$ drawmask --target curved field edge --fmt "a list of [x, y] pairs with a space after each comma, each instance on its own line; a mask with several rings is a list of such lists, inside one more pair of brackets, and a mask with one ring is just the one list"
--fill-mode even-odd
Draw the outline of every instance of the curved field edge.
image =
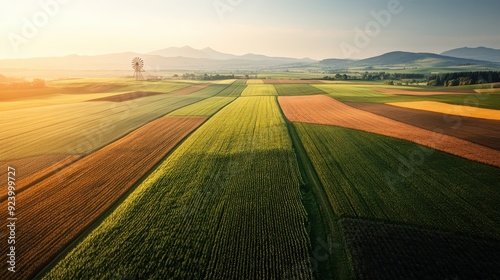
[[274, 97], [245, 97], [236, 100], [211, 118], [187, 139], [97, 228], [46, 275], [46, 279], [83, 278], [91, 276], [105, 278], [123, 274], [127, 277], [149, 278], [246, 279], [250, 278], [271, 279], [291, 278], [312, 279], [313, 273], [310, 258], [311, 249], [306, 229], [307, 215], [301, 201], [300, 185], [301, 181], [298, 165], [286, 127]]
[[500, 190], [496, 187], [500, 176], [499, 168], [470, 161], [405, 141], [351, 129], [319, 125], [296, 123], [295, 126], [324, 187], [335, 213], [339, 217], [354, 217], [412, 224], [417, 226], [457, 232], [471, 236], [500, 240], [500, 231], [497, 225], [500, 223], [500, 211], [497, 206], [500, 195]]
[[[37, 273], [55, 257], [108, 209], [140, 179], [180, 141], [193, 130], [206, 120], [203, 118], [181, 118], [165, 117], [156, 120], [136, 130], [124, 137], [80, 160], [18, 194], [17, 199], [24, 202], [17, 207], [18, 219], [25, 221], [16, 226], [18, 237], [17, 253], [24, 256], [23, 261], [18, 264], [14, 279], [23, 279], [32, 277]], [[1, 213], [0, 217], [6, 218], [6, 213]], [[0, 275], [6, 276], [7, 271], [3, 271]], [[1, 247], [7, 251], [6, 244]], [[128, 168], [119, 168], [124, 165]]]
[[378, 134], [409, 141], [471, 160], [500, 167], [500, 151], [457, 138], [440, 133], [440, 130], [431, 131], [410, 125], [354, 108], [325, 95], [316, 95], [314, 96], [282, 96], [278, 97], [279, 102], [282, 109], [288, 119], [293, 122], [299, 122], [317, 124], [323, 124], [355, 129]]

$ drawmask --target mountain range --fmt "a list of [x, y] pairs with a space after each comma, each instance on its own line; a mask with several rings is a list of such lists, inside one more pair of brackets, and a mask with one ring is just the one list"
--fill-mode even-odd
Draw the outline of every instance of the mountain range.
[[145, 71], [166, 70], [184, 70], [188, 71], [201, 70], [217, 70], [221, 71], [228, 70], [280, 70], [301, 68], [310, 69], [336, 69], [359, 68], [408, 67], [422, 69], [456, 67], [468, 67], [476, 69], [500, 69], [500, 50], [482, 47], [478, 48], [463, 48], [451, 50], [440, 54], [428, 53], [416, 53], [396, 51], [369, 58], [359, 60], [330, 58], [319, 61], [308, 58], [301, 59], [284, 57], [273, 57], [257, 54], [236, 55], [219, 52], [210, 48], [196, 49], [187, 46], [178, 48], [173, 47], [142, 54], [131, 52], [91, 56], [79, 55], [72, 55], [61, 57], [49, 57], [18, 59], [8, 59], [0, 60], [2, 72], [8, 75], [8, 69], [51, 70], [131, 70], [131, 60], [135, 57], [140, 57], [145, 61]]
[[469, 59], [481, 60], [485, 61], [500, 62], [500, 49], [494, 49], [483, 47], [471, 48], [465, 47], [463, 48], [459, 48], [451, 50], [441, 53], [441, 55]]

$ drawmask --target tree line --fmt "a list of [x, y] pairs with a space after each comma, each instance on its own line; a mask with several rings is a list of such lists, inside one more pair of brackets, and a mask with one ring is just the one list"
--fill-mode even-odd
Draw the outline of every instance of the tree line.
[[500, 71], [477, 71], [475, 72], [459, 72], [453, 73], [433, 74], [429, 76], [427, 84], [431, 86], [450, 86], [469, 85], [474, 84], [493, 83], [500, 82]]
[[35, 89], [44, 88], [45, 86], [45, 80], [41, 79], [35, 79], [31, 82], [23, 80], [13, 81], [5, 81], [8, 79], [2, 80], [4, 79], [0, 79], [0, 90], [9, 90], [30, 89]]

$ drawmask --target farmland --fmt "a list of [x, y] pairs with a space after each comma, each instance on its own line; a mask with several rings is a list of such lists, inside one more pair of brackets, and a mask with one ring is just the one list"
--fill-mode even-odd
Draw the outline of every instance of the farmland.
[[323, 91], [308, 84], [279, 84], [275, 85], [276, 90], [279, 96], [294, 96], [307, 95], [322, 94], [326, 94]]
[[[424, 96], [420, 95], [401, 95], [382, 93], [373, 89], [375, 88], [380, 89], [380, 85], [360, 85], [338, 84], [314, 84], [313, 86], [326, 92], [332, 97], [341, 102], [355, 102], [378, 103], [410, 102], [415, 101], [434, 101], [457, 105], [462, 105], [499, 110], [500, 110], [500, 94], [478, 93], [473, 93], [465, 94], [461, 93], [457, 94], [435, 95]], [[415, 90], [423, 90], [419, 87], [406, 87]], [[470, 88], [466, 88], [467, 92]], [[456, 91], [460, 89], [455, 89]]]
[[[431, 150], [409, 142], [350, 129], [310, 124], [295, 124], [298, 132], [319, 176], [337, 215], [343, 217], [359, 217], [388, 220], [420, 225], [447, 230], [459, 230], [472, 235], [478, 235], [477, 229], [482, 228], [483, 234], [493, 238], [500, 238], [500, 230], [496, 225], [499, 215], [495, 198], [499, 191], [496, 187], [496, 180], [500, 179], [500, 173], [496, 172], [497, 168], [473, 162], [440, 152]], [[407, 166], [402, 159], [416, 152], [423, 152], [425, 159], [425, 165], [416, 163]], [[472, 170], [471, 174], [491, 174], [488, 178], [480, 175], [470, 176], [465, 170]], [[476, 203], [463, 204], [463, 199]], [[321, 146], [317, 143], [330, 143]], [[398, 147], [391, 150], [387, 147]], [[452, 217], [450, 211], [456, 213]], [[373, 176], [380, 173], [383, 176]], [[368, 186], [365, 182], [372, 182]]]
[[[249, 97], [236, 100], [210, 119], [190, 137], [165, 161], [97, 228], [48, 274], [46, 278], [87, 278], [92, 275], [101, 278], [109, 278], [118, 267], [126, 277], [147, 278], [158, 278], [261, 279], [296, 277], [300, 279], [311, 279], [312, 275], [308, 252], [310, 248], [305, 226], [306, 214], [301, 202], [299, 187], [301, 180], [297, 164], [283, 118], [273, 97]], [[141, 246], [134, 245], [142, 240], [155, 240], [159, 242], [146, 242]]]
[[452, 105], [444, 103], [439, 102], [427, 101], [422, 101], [418, 102], [405, 102], [387, 103], [390, 105], [406, 108], [426, 111], [439, 113], [458, 116], [493, 120], [500, 121], [500, 112], [499, 110], [479, 108], [475, 107], [456, 105]]
[[301, 122], [317, 124], [324, 124], [356, 129], [410, 141], [435, 149], [443, 151], [472, 160], [489, 164], [500, 167], [500, 151], [492, 149], [433, 131], [429, 131], [402, 123], [364, 111], [353, 108], [324, 95], [318, 96], [300, 96], [294, 97], [280, 96], [279, 101], [286, 116], [291, 122]]
[[239, 97], [243, 91], [246, 87], [246, 84], [244, 80], [237, 80], [228, 86], [217, 94], [217, 96], [235, 97]]
[[241, 94], [241, 96], [276, 96], [278, 93], [276, 91], [275, 87], [272, 85], [249, 84]]
[[[379, 83], [338, 81], [302, 80], [270, 75], [274, 79], [236, 79], [217, 81], [133, 81], [125, 79], [79, 79], [50, 81], [45, 91], [0, 102], [0, 121], [2, 125], [0, 167], [14, 166], [18, 171], [16, 186], [19, 224], [17, 234], [18, 271], [13, 279], [39, 278], [50, 279], [388, 279], [422, 279], [437, 275], [441, 278], [487, 279], [500, 274], [494, 260], [500, 250], [500, 191], [497, 186], [500, 179], [500, 121], [494, 118], [500, 108], [499, 94], [482, 86], [465, 86], [452, 89], [421, 86], [390, 86]], [[0, 191], [0, 201], [6, 204], [7, 192], [5, 188]], [[6, 220], [7, 212], [2, 211], [0, 218]], [[0, 278], [10, 277], [3, 270]]]
[[[16, 228], [19, 236], [18, 254], [25, 256], [19, 266], [18, 277], [31, 277], [36, 273], [97, 219], [124, 194], [180, 141], [189, 133], [204, 121], [204, 118], [174, 118], [166, 117], [157, 120], [131, 133], [125, 137], [68, 166], [57, 173], [19, 193], [16, 198], [24, 203], [17, 207], [18, 218], [25, 221]], [[128, 168], [116, 169], [116, 165], [122, 165]], [[7, 251], [7, 242], [0, 247]], [[0, 217], [6, 219], [7, 213], [3, 212]], [[52, 221], [47, 223], [42, 221]]]
[[0, 112], [3, 133], [0, 137], [0, 145], [9, 148], [0, 155], [0, 160], [12, 159], [51, 154], [87, 154], [115, 140], [150, 121], [169, 113], [177, 109], [215, 95], [226, 85], [214, 85], [188, 95], [161, 94], [120, 102], [101, 101], [85, 102], [75, 102], [64, 104], [31, 107], [17, 110]]
[[348, 103], [350, 106], [388, 118], [432, 131], [440, 131], [445, 134], [459, 138], [478, 144], [498, 150], [500, 150], [500, 126], [498, 121], [488, 120], [475, 118], [461, 117], [453, 115], [436, 113], [393, 106], [387, 104], [371, 103]]

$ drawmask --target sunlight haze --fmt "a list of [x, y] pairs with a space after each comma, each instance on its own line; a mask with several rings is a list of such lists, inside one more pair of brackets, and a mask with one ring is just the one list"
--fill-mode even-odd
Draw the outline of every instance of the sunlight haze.
[[318, 0], [314, 1], [215, 0], [163, 1], [156, 0], [142, 1], [125, 1], [33, 0], [19, 1], [9, 0], [4, 2], [0, 14], [1, 22], [0, 59], [47, 56], [63, 56], [72, 54], [93, 55], [131, 51], [145, 53], [168, 47], [190, 46], [198, 49], [210, 47], [218, 51], [235, 54], [257, 53], [272, 56], [321, 59], [334, 57], [345, 58], [346, 54], [341, 47], [342, 43], [355, 47], [356, 30], [365, 31], [367, 24], [374, 21], [373, 14], [385, 10], [391, 2], [398, 3], [401, 13], [392, 14], [386, 26], [382, 26], [365, 46], [350, 54], [351, 58], [363, 58], [396, 50], [420, 52], [442, 52], [452, 48], [485, 46], [500, 49], [500, 34], [496, 12], [500, 9], [499, 1], [490, 0], [477, 2], [465, 1], [415, 1], [407, 0], [345, 1]]

